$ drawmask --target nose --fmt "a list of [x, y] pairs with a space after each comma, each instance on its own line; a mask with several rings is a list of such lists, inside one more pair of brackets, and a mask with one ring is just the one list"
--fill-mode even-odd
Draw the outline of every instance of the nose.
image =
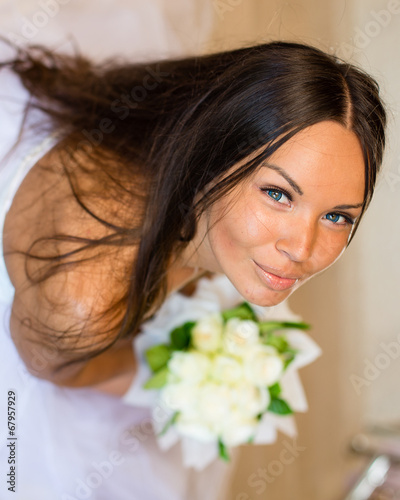
[[290, 226], [286, 226], [285, 230], [281, 236], [278, 239], [276, 243], [276, 247], [279, 252], [283, 253], [291, 260], [295, 262], [305, 262], [311, 257], [317, 236], [317, 229], [316, 224], [312, 221], [303, 219], [295, 221]]

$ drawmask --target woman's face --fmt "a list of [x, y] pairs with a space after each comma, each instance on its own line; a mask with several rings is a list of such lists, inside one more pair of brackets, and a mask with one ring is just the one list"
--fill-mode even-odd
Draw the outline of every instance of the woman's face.
[[208, 270], [225, 274], [245, 299], [252, 303], [263, 306], [271, 306], [279, 303], [310, 278], [333, 264], [343, 252], [351, 234], [354, 222], [360, 216], [364, 193], [364, 161], [360, 144], [355, 134], [335, 122], [325, 121], [312, 126], [297, 134], [275, 152], [255, 174], [213, 205], [200, 219], [196, 241], [200, 244], [196, 253], [196, 265]]

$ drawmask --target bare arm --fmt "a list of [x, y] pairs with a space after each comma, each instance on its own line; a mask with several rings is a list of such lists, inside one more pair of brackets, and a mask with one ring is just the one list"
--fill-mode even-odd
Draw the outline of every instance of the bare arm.
[[[4, 231], [4, 249], [7, 269], [15, 289], [10, 325], [11, 335], [23, 361], [33, 375], [66, 387], [83, 387], [88, 386], [110, 393], [120, 395], [124, 393], [133, 379], [136, 369], [131, 340], [119, 341], [103, 353], [90, 360], [66, 365], [70, 361], [75, 361], [84, 353], [92, 352], [111, 343], [118, 333], [118, 320], [125, 312], [121, 309], [111, 320], [107, 317], [96, 322], [87, 319], [100, 317], [116, 298], [123, 295], [127, 275], [126, 266], [130, 266], [135, 257], [135, 249], [120, 249], [120, 254], [110, 250], [107, 254], [65, 270], [37, 285], [30, 285], [25, 272], [25, 257], [14, 250], [28, 250], [37, 238], [52, 236], [58, 233], [94, 238], [106, 236], [108, 230], [98, 223], [77, 205], [70, 192], [70, 188], [58, 165], [58, 155], [50, 153], [31, 169], [16, 195], [5, 222]], [[71, 250], [70, 246], [59, 243], [56, 254]], [[36, 272], [36, 260], [29, 260], [30, 272]], [[48, 244], [44, 250], [46, 256], [53, 247]], [[88, 185], [88, 192], [96, 191], [95, 186]], [[85, 253], [81, 258], [89, 258], [89, 254]], [[76, 335], [67, 335], [73, 331]]]
[[[21, 357], [30, 373], [37, 377], [48, 380], [58, 385], [77, 388], [89, 386], [101, 391], [117, 395], [124, 394], [133, 380], [136, 370], [136, 362], [132, 347], [132, 339], [119, 340], [104, 352], [87, 361], [76, 361], [83, 352], [91, 352], [91, 344], [101, 348], [101, 343], [107, 344], [113, 339], [108, 336], [102, 336], [90, 331], [90, 324], [82, 322], [88, 329], [71, 338], [61, 336], [49, 342], [49, 338], [43, 336], [37, 326], [41, 323], [46, 325], [46, 330], [55, 327], [57, 331], [69, 331], [79, 325], [79, 316], [84, 316], [90, 296], [78, 297], [70, 290], [75, 288], [73, 282], [74, 276], [70, 273], [68, 286], [56, 287], [52, 281], [46, 284], [46, 288], [52, 287], [52, 293], [49, 294], [56, 303], [57, 307], [52, 308], [52, 304], [48, 302], [48, 294], [42, 287], [39, 291], [36, 287], [23, 291], [17, 289], [14, 299], [10, 322], [11, 335]], [[60, 312], [58, 305], [64, 303], [64, 309]], [[96, 323], [94, 327], [101, 330], [101, 323]], [[84, 286], [79, 288], [84, 294]], [[93, 280], [90, 286], [94, 287]], [[67, 363], [74, 360], [72, 364]]]
[[99, 391], [110, 394], [120, 396], [124, 395], [128, 390], [134, 379], [137, 367], [135, 357], [132, 348], [132, 341], [126, 342], [121, 341], [108, 350], [83, 365], [79, 372], [75, 375], [66, 380], [61, 384], [70, 387], [75, 387], [90, 386]]

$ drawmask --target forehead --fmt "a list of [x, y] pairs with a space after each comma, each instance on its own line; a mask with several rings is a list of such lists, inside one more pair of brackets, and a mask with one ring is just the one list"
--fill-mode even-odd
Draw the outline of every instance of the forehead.
[[335, 122], [326, 121], [311, 126], [296, 134], [271, 155], [266, 163], [278, 166], [300, 183], [307, 185], [324, 186], [333, 186], [337, 183], [350, 185], [358, 191], [364, 187], [364, 181], [365, 169], [363, 152], [358, 138], [353, 131], [347, 129]]

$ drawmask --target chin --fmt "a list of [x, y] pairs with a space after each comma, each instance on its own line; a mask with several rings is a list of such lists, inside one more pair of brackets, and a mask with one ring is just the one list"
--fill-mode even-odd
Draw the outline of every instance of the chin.
[[281, 291], [275, 291], [267, 288], [263, 286], [252, 286], [252, 287], [232, 282], [237, 290], [242, 296], [246, 301], [252, 304], [263, 307], [271, 307], [280, 304], [292, 294], [295, 288], [287, 290]]
[[259, 298], [253, 298], [245, 299], [250, 303], [258, 306], [265, 307], [272, 307], [277, 305], [281, 303], [285, 300], [292, 294], [288, 293], [287, 293], [278, 297]]

